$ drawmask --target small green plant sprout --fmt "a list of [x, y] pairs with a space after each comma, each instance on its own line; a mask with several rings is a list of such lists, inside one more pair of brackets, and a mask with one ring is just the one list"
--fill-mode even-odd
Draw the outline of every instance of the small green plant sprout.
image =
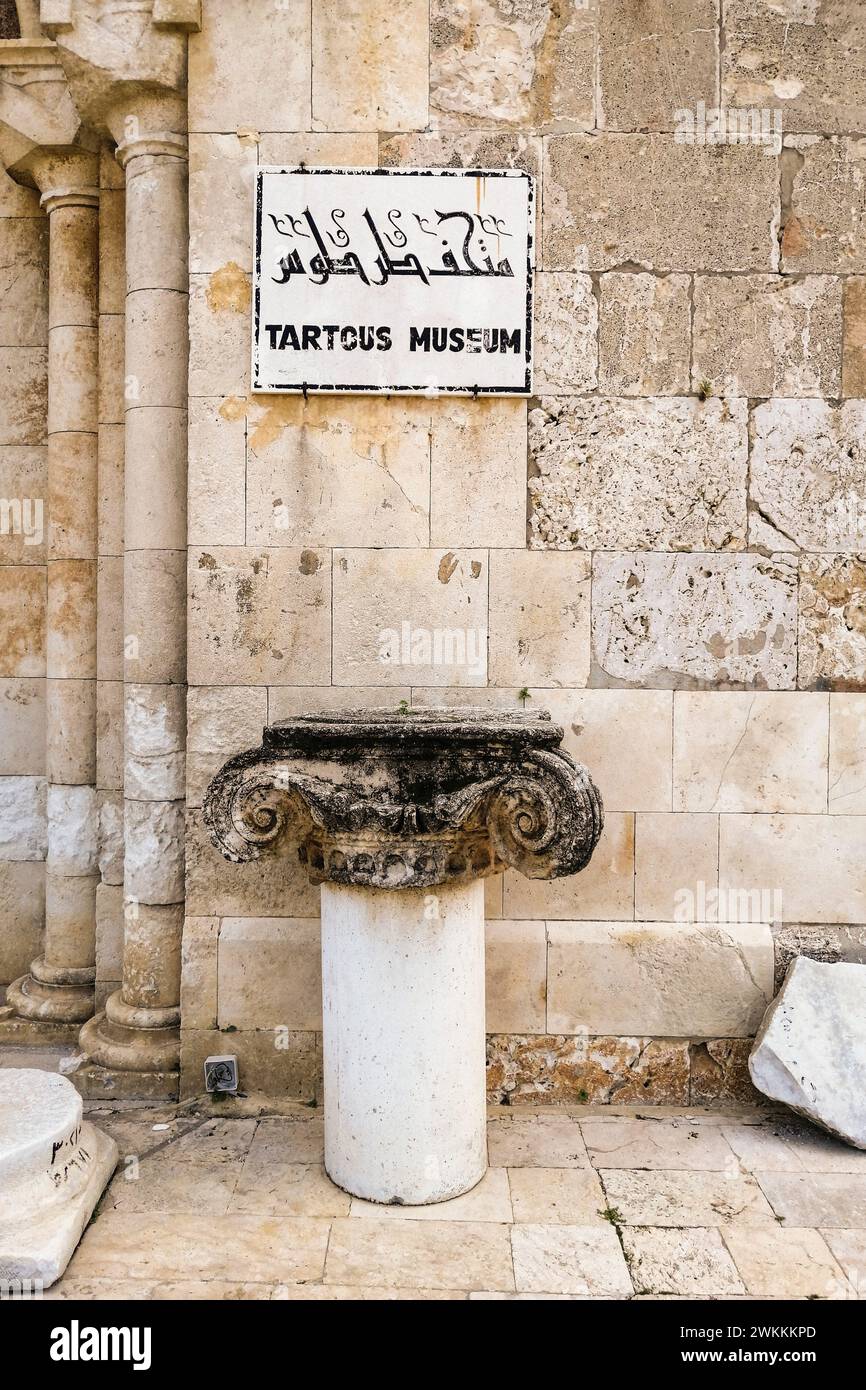
[[714, 394], [712, 382], [706, 379], [702, 379], [698, 385], [698, 398], [701, 403]]
[[599, 1215], [605, 1220], [614, 1225], [618, 1225], [623, 1224], [623, 1219], [622, 1215], [616, 1207], [608, 1207], [603, 1210], [599, 1209]]
[[518, 691], [517, 697], [523, 704], [525, 706], [527, 700], [532, 698], [528, 687], [524, 687]]
[[397, 708], [397, 712], [402, 715], [407, 715], [410, 711], [409, 703], [406, 699], [402, 699], [399, 703]]
[[588, 1102], [589, 1098], [589, 1093], [584, 1089], [578, 1090], [577, 1098], [580, 1103], [584, 1103]]

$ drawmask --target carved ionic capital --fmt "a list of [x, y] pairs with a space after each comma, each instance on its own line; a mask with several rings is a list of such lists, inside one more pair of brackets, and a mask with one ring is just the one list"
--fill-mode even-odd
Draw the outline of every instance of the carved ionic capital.
[[211, 783], [204, 801], [204, 816], [213, 841], [224, 857], [237, 862], [296, 849], [314, 884], [327, 881], [391, 889], [460, 883], [513, 868], [531, 878], [551, 878], [576, 873], [588, 863], [603, 828], [602, 801], [587, 771], [559, 747], [563, 732], [545, 715], [483, 713], [472, 710], [433, 710], [404, 713], [376, 711], [304, 716], [267, 728], [262, 746], [231, 759]]

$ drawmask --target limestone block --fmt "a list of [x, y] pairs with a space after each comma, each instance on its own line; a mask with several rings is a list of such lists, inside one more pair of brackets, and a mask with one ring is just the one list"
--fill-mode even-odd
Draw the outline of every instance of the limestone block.
[[189, 357], [189, 396], [244, 395], [250, 388], [250, 351], [251, 277], [234, 262], [228, 262], [209, 275], [190, 275], [189, 311], [190, 348]]
[[[238, 1054], [241, 1083], [245, 1090], [269, 1097], [279, 1096], [311, 1104], [321, 1096], [322, 1061], [321, 1052], [321, 1033], [306, 1031], [279, 1034], [266, 1030], [243, 1032], [231, 1035], [231, 1047]], [[203, 1061], [209, 1055], [221, 1053], [226, 1047], [226, 1035], [218, 1031], [183, 1029], [181, 1039], [181, 1096], [196, 1096], [204, 1091]], [[302, 1266], [315, 1278], [321, 1269], [321, 1256], [318, 1262], [307, 1262]], [[286, 1267], [283, 1259], [277, 1267], [282, 1272]]]
[[866, 171], [866, 139], [851, 137], [813, 138], [790, 137], [783, 155], [791, 170], [790, 210], [785, 222], [781, 247], [783, 271], [798, 273], [866, 272], [866, 211], [863, 206], [862, 189]]
[[380, 140], [380, 162], [385, 167], [404, 165], [423, 167], [488, 168], [517, 168], [530, 174], [535, 181], [536, 196], [541, 196], [541, 138], [504, 130], [453, 132], [438, 130], [413, 134], [381, 135]]
[[95, 329], [98, 300], [98, 210], [93, 207], [71, 205], [57, 207], [50, 214], [53, 262], [48, 324], [50, 331], [57, 327], [78, 326]]
[[709, 814], [639, 813], [636, 819], [635, 840], [635, 917], [647, 921], [716, 920], [717, 904], [714, 894], [718, 881], [718, 817]]
[[634, 818], [632, 814], [608, 813], [603, 833], [589, 866], [578, 875], [549, 881], [530, 880], [510, 870], [505, 874], [503, 911], [506, 919], [632, 920], [634, 915]]
[[48, 359], [49, 363], [47, 403], [47, 433], [74, 431], [96, 432], [98, 423], [98, 335], [96, 327], [60, 326], [51, 330], [49, 337]]
[[126, 455], [129, 460], [147, 460], [147, 467], [131, 466], [126, 469], [124, 534], [127, 550], [182, 550], [186, 543], [186, 484], [184, 463], [187, 449], [187, 417], [185, 408], [155, 407], [144, 409], [131, 409], [127, 417], [126, 432]]
[[183, 930], [180, 1006], [184, 1029], [215, 1029], [217, 1025], [217, 954], [220, 920], [214, 917], [186, 917]]
[[821, 813], [827, 809], [829, 698], [826, 694], [798, 692], [681, 692], [674, 697], [674, 808], [680, 811]]
[[339, 685], [430, 685], [485, 686], [487, 678], [488, 572], [484, 551], [398, 550], [339, 550], [334, 553], [333, 683]]
[[305, 164], [311, 167], [376, 167], [379, 163], [379, 137], [377, 133], [262, 132], [258, 145], [258, 161], [260, 165], [277, 165], [292, 166]]
[[256, 860], [240, 865], [230, 864], [214, 847], [202, 824], [200, 811], [190, 807], [186, 840], [187, 891], [186, 910], [191, 915], [225, 917], [258, 915], [264, 917], [286, 916], [300, 918], [317, 916], [319, 911], [319, 889], [312, 886], [304, 869], [293, 855]]
[[858, 1080], [866, 1065], [866, 965], [845, 963], [827, 964], [800, 957], [791, 966], [782, 989], [767, 1011], [748, 1063], [754, 1085], [773, 1100], [783, 1103], [856, 1148], [866, 1149], [866, 1100]]
[[[144, 154], [134, 157], [125, 166], [126, 243], [125, 247], [127, 292], [133, 294], [143, 290], [173, 291], [184, 297], [188, 288], [188, 165], [185, 159]], [[158, 118], [162, 123], [167, 119], [163, 111]]]
[[800, 572], [798, 665], [798, 685], [802, 688], [818, 687], [825, 689], [857, 690], [866, 687], [866, 554], [851, 555], [803, 555]]
[[183, 803], [178, 801], [127, 801], [125, 807], [125, 895], [143, 904], [166, 905], [182, 903], [184, 896], [184, 864]]
[[807, 276], [796, 280], [774, 275], [700, 276], [695, 278], [692, 388], [698, 390], [702, 382], [710, 382], [713, 392], [723, 397], [814, 396], [838, 396], [840, 392], [840, 361], [842, 281], [826, 276]]
[[9, 1280], [36, 1280], [46, 1288], [61, 1276], [117, 1163], [117, 1147], [112, 1139], [82, 1118], [82, 1101], [71, 1082], [63, 1076], [35, 1069], [6, 1068], [0, 1076], [0, 1172], [7, 1201], [0, 1223], [0, 1279]]
[[797, 924], [774, 927], [775, 983], [776, 993], [781, 988], [790, 965], [799, 956], [805, 956], [812, 960], [827, 962], [847, 961], [861, 964], [866, 963], [866, 927], [860, 925], [844, 926], [836, 924], [828, 925]]
[[48, 243], [48, 220], [34, 217], [1, 217], [0, 222], [0, 347], [41, 347], [46, 340], [48, 321], [47, 285]]
[[757, 903], [766, 894], [780, 907], [774, 918], [781, 922], [845, 923], [866, 921], [866, 870], [863, 857], [863, 819], [853, 815], [723, 815], [720, 822], [720, 885], [743, 901], [746, 893]]
[[478, 401], [436, 401], [431, 404], [430, 443], [430, 544], [446, 546], [525, 546], [526, 533], [526, 406], [524, 401], [486, 398]]
[[[177, 1018], [181, 973], [181, 946], [184, 915], [183, 901], [172, 904], [155, 904], [139, 900], [131, 891], [127, 877], [125, 910], [123, 996], [116, 1002], [122, 1014], [125, 1005], [170, 1010]], [[113, 1007], [109, 1003], [107, 1014], [112, 1019]]]
[[121, 556], [123, 552], [125, 431], [123, 424], [102, 424], [99, 429], [97, 458], [98, 462], [98, 550], [101, 555]]
[[327, 553], [292, 548], [244, 549], [235, 546], [190, 551], [190, 624], [188, 662], [190, 683], [247, 685], [288, 684], [303, 678], [324, 683], [330, 680], [330, 614], [331, 582]]
[[96, 886], [96, 961], [97, 981], [119, 981], [122, 975], [124, 923], [124, 906], [122, 885], [108, 884], [103, 882]]
[[4, 677], [37, 677], [45, 675], [45, 628], [46, 582], [44, 569], [33, 565], [0, 565], [0, 674]]
[[301, 397], [265, 397], [250, 408], [247, 484], [247, 543], [281, 546], [331, 546], [335, 545], [414, 546], [427, 544], [429, 536], [430, 460], [430, 407], [429, 402], [368, 397], [341, 398], [338, 411], [328, 396]]
[[49, 842], [48, 865], [55, 874], [71, 877], [85, 876], [94, 873], [98, 866], [99, 844], [99, 806], [96, 790], [90, 786], [49, 785], [47, 792], [47, 813]]
[[187, 691], [187, 801], [190, 806], [199, 806], [208, 784], [227, 760], [235, 754], [260, 743], [264, 725], [275, 720], [268, 715], [268, 691], [261, 687], [192, 687]]
[[98, 307], [101, 316], [123, 317], [125, 308], [126, 281], [125, 272], [125, 176], [116, 159], [105, 149], [102, 165], [104, 186], [107, 178], [120, 179], [120, 183], [110, 187], [102, 186], [100, 193], [99, 220], [100, 273]]
[[320, 928], [317, 918], [226, 918], [220, 926], [218, 953], [218, 1024], [222, 1028], [287, 1030], [291, 1031], [321, 1029], [322, 1021]]
[[30, 963], [39, 955], [42, 943], [45, 907], [45, 868], [42, 862], [17, 862], [0, 860], [0, 980], [8, 982], [18, 978], [29, 970]]
[[47, 853], [47, 788], [43, 777], [0, 777], [0, 859], [10, 861], [42, 861]]
[[748, 1055], [753, 1039], [714, 1039], [690, 1045], [689, 1104], [714, 1108], [750, 1106], [764, 1103], [752, 1084], [748, 1071]]
[[184, 551], [154, 550], [150, 551], [127, 551], [124, 560], [124, 639], [125, 675], [128, 680], [144, 683], [184, 683], [186, 676], [184, 641], [187, 614], [186, 555]]
[[442, 128], [498, 123], [547, 131], [590, 128], [594, 121], [595, 7], [550, 5], [549, 0], [530, 0], [520, 6], [501, 0], [434, 0], [430, 18], [430, 79], [432, 123]]
[[863, 130], [866, 123], [866, 80], [863, 75], [866, 58], [866, 31], [862, 9], [856, 0], [837, 0], [827, 5], [805, 0], [729, 0], [725, 12], [725, 41], [722, 58], [722, 104], [729, 106], [778, 109], [785, 131], [838, 131]]
[[187, 392], [187, 328], [189, 308], [186, 296], [171, 289], [142, 288], [131, 293], [127, 296], [125, 373], [134, 393], [132, 399], [136, 407], [172, 407], [178, 411], [186, 406]]
[[831, 814], [866, 814], [866, 694], [830, 694], [829, 783], [829, 810]]
[[866, 396], [866, 277], [852, 276], [844, 281], [842, 395], [860, 397]]
[[262, 23], [257, 0], [203, 0], [201, 32], [189, 36], [189, 127], [192, 132], [234, 132], [240, 128], [298, 130], [310, 124], [310, 8], [308, 0], [287, 0]]
[[564, 1104], [683, 1105], [689, 1101], [689, 1050], [686, 1042], [637, 1038], [500, 1034], [488, 1038], [488, 1102], [515, 1107]]
[[96, 690], [94, 680], [57, 680], [49, 678], [46, 684], [46, 727], [45, 750], [47, 776], [51, 782], [71, 785], [94, 782], [96, 773]]
[[542, 245], [544, 270], [608, 270], [627, 260], [656, 271], [776, 270], [778, 255], [776, 227], [779, 212], [776, 163], [754, 145], [694, 146], [678, 144], [664, 134], [555, 135], [545, 142], [545, 192]]
[[[672, 759], [672, 693], [665, 690], [572, 690], [532, 689], [533, 708], [547, 709], [564, 730], [563, 746], [578, 761], [589, 767], [602, 795], [606, 811], [619, 812], [631, 811], [660, 812], [670, 811], [672, 803], [671, 763]], [[628, 758], [622, 755], [627, 746]]]
[[97, 433], [77, 433], [63, 432], [50, 435], [48, 441], [48, 476], [50, 484], [47, 503], [48, 535], [48, 552], [52, 560], [79, 560], [92, 559], [97, 549]]
[[188, 536], [190, 544], [243, 545], [245, 540], [246, 418], [244, 410], [238, 410], [236, 398], [191, 398], [189, 416]]
[[127, 684], [125, 698], [125, 735], [126, 757], [124, 788], [127, 797], [139, 801], [168, 801], [182, 799], [185, 786], [185, 739], [186, 731], [185, 690], [179, 686]]
[[386, 0], [312, 0], [312, 127], [317, 130], [351, 131], [384, 129], [390, 131], [423, 129], [428, 122], [429, 54], [429, 8], [427, 0], [403, 0], [397, 9]]
[[778, 400], [763, 404], [754, 411], [750, 477], [751, 529], [753, 541], [778, 549], [853, 550], [866, 546], [866, 402], [848, 401], [835, 405], [818, 400], [792, 401]]
[[103, 886], [122, 887], [124, 879], [124, 820], [123, 793], [119, 790], [97, 792], [98, 810], [99, 844], [98, 862]]
[[595, 555], [593, 570], [593, 638], [596, 684], [604, 682], [686, 688], [741, 685], [775, 689], [795, 687], [797, 567], [784, 555], [634, 555], [610, 553]]
[[750, 1294], [759, 1298], [819, 1299], [828, 1297], [843, 1298], [853, 1296], [840, 1266], [833, 1257], [821, 1232], [814, 1229], [779, 1229], [775, 1231], [747, 1231], [735, 1227], [725, 1233], [725, 1239]]
[[97, 566], [95, 560], [72, 559], [53, 562], [47, 568], [47, 631], [46, 648], [48, 673], [56, 678], [90, 680], [96, 678], [96, 594]]
[[547, 956], [546, 928], [543, 921], [501, 921], [486, 924], [486, 1028], [488, 1032], [544, 1033], [546, 1026]]
[[47, 449], [43, 446], [20, 446], [9, 445], [0, 447], [0, 564], [5, 565], [42, 565], [45, 561], [50, 518], [47, 494]]
[[677, 124], [675, 113], [678, 108], [694, 109], [698, 100], [713, 105], [719, 52], [717, 10], [714, 0], [656, 0], [635, 5], [634, 0], [607, 0], [597, 6], [598, 32], [599, 127], [615, 130], [673, 130]]
[[119, 556], [104, 556], [97, 561], [97, 679], [104, 681], [123, 680], [123, 559]]
[[529, 455], [537, 474], [528, 481], [532, 500], [531, 535], [534, 548], [624, 549], [635, 548], [716, 550], [742, 547], [745, 537], [745, 502], [747, 463], [747, 415], [745, 403], [658, 398], [638, 401], [577, 398], [544, 400], [529, 415]]
[[257, 149], [253, 141], [239, 138], [236, 134], [200, 134], [191, 136], [189, 146], [190, 270], [195, 273], [215, 271], [228, 261], [236, 262], [246, 272], [252, 272], [252, 218], [249, 212], [253, 204]]
[[590, 599], [591, 571], [590, 558], [583, 554], [497, 549], [490, 551], [490, 609], [489, 680], [496, 685], [519, 687], [581, 686], [588, 683], [590, 664]]
[[45, 681], [37, 679], [2, 679], [0, 683], [0, 776], [43, 776], [45, 771]]
[[46, 436], [48, 390], [47, 373], [47, 350], [43, 347], [22, 348], [0, 347], [0, 445], [31, 445], [44, 443]]
[[764, 924], [651, 923], [630, 925], [600, 922], [548, 924], [548, 1028], [553, 1032], [674, 1037], [715, 1036], [752, 1036], [773, 993], [773, 946], [770, 928]]
[[638, 273], [611, 272], [600, 277], [599, 383], [602, 390], [616, 395], [637, 396], [686, 394], [689, 390], [690, 284], [689, 276], [675, 274], [660, 276]]
[[572, 395], [596, 389], [598, 375], [596, 336], [598, 325], [598, 307], [590, 277], [585, 275], [553, 272], [538, 272], [535, 277], [535, 357], [534, 390], [541, 395]]
[[0, 172], [0, 215], [4, 218], [30, 217], [43, 220], [45, 215], [40, 205], [40, 196], [38, 190], [25, 187], [16, 183], [3, 168]]
[[122, 787], [123, 777], [123, 703], [124, 689], [121, 681], [97, 681], [96, 686], [97, 713], [97, 785], [101, 788], [114, 789]]

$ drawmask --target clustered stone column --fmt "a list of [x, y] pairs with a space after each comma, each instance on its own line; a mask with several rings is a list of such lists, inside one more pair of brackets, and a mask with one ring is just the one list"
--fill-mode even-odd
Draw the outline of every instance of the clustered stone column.
[[214, 843], [228, 859], [238, 862], [296, 847], [312, 881], [321, 885], [326, 1170], [337, 1184], [359, 1197], [385, 1203], [418, 1204], [445, 1200], [473, 1187], [486, 1171], [485, 1082], [484, 877], [510, 867], [534, 879], [574, 874], [588, 863], [602, 830], [601, 800], [589, 774], [559, 747], [564, 732], [548, 716], [456, 710], [361, 711], [303, 716], [266, 728], [263, 746], [230, 760], [207, 789], [203, 813]]
[[107, 999], [105, 1011], [82, 1029], [81, 1047], [98, 1065], [127, 1071], [174, 1072], [179, 1066], [179, 986], [184, 897], [186, 491], [188, 322], [187, 147], [184, 103], [170, 96], [158, 95], [112, 110], [107, 123], [118, 141], [117, 156], [126, 173], [126, 369], [124, 569], [125, 771], [124, 797], [125, 921], [122, 988]]
[[45, 936], [42, 956], [31, 964], [30, 973], [8, 987], [7, 1001], [20, 1017], [57, 1023], [80, 1023], [93, 1013], [95, 966], [95, 900], [98, 877], [98, 813], [96, 789], [96, 668], [98, 313], [98, 158], [85, 150], [38, 155], [32, 171], [50, 221], [49, 263], [47, 665], [46, 739], [48, 794], [48, 844]]

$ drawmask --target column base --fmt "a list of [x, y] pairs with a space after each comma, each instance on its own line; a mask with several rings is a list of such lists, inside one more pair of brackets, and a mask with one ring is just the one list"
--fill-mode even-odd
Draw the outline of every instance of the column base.
[[83, 1023], [93, 1015], [95, 1004], [95, 967], [65, 970], [49, 966], [42, 960], [34, 962], [29, 973], [13, 982], [7, 987], [6, 1002], [19, 1017], [32, 1021], [75, 1024]]
[[68, 1076], [83, 1099], [90, 1101], [118, 1101], [177, 1102], [180, 1097], [180, 1071], [145, 1071], [123, 1070], [95, 1065], [90, 1062]]
[[0, 1007], [0, 1050], [4, 1047], [19, 1048], [49, 1048], [66, 1047], [77, 1049], [80, 1024], [28, 1019], [18, 1016], [14, 1011]]
[[325, 1168], [335, 1184], [356, 1196], [379, 1203], [417, 1205], [441, 1202], [472, 1189], [487, 1169], [485, 1068], [484, 887], [480, 880], [465, 885], [391, 891], [326, 883], [322, 885], [323, 1038], [325, 1121]]
[[[148, 1011], [135, 1009], [136, 1021], [133, 1025], [112, 1020], [112, 1002], [118, 996], [111, 996], [106, 1005], [106, 1010], [87, 1021], [79, 1034], [79, 1047], [90, 1063], [111, 1071], [149, 1073], [167, 1072], [178, 1073], [180, 1064], [180, 1033], [177, 1022], [166, 1026], [142, 1026], [143, 1017]], [[163, 1013], [177, 1011], [153, 1011]]]

